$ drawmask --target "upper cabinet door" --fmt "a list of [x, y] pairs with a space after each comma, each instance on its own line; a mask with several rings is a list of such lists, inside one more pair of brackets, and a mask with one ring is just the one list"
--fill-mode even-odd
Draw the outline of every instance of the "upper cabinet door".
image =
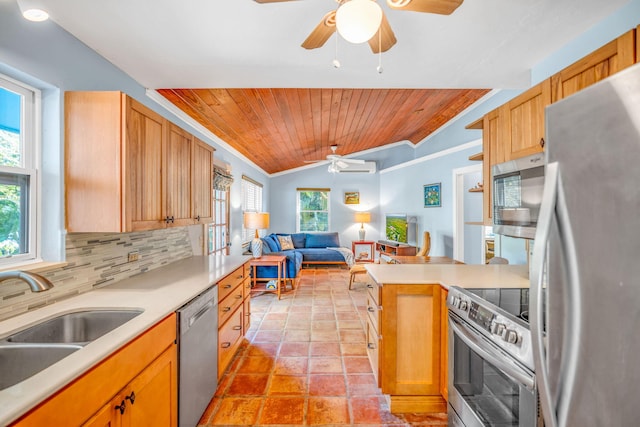
[[550, 79], [547, 79], [508, 102], [504, 124], [506, 133], [506, 152], [505, 161], [511, 160], [540, 152], [544, 150], [545, 122], [545, 107], [551, 103], [551, 90]]
[[214, 151], [213, 147], [194, 137], [193, 156], [193, 196], [192, 200], [193, 206], [192, 210], [194, 217], [195, 223], [208, 223], [212, 221], [213, 217], [212, 213], [213, 193], [213, 155]]
[[558, 101], [591, 85], [633, 64], [636, 59], [636, 29], [629, 31], [621, 36], [588, 55], [551, 77], [552, 87], [552, 102]]
[[165, 155], [165, 168], [166, 172], [165, 179], [165, 206], [168, 226], [181, 226], [194, 224], [191, 208], [192, 184], [192, 160], [193, 136], [187, 132], [175, 125], [170, 123], [168, 127]]
[[126, 231], [136, 231], [162, 228], [166, 226], [162, 201], [162, 153], [165, 134], [165, 121], [162, 117], [136, 101], [127, 97], [126, 120], [126, 131], [123, 182], [125, 190], [125, 204], [123, 212]]

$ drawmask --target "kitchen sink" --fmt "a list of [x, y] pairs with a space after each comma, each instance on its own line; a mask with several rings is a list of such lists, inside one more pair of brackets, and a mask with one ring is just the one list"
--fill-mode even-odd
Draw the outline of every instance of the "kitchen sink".
[[83, 347], [79, 345], [26, 344], [18, 344], [10, 345], [5, 343], [0, 345], [0, 390], [10, 387], [28, 378]]
[[127, 322], [142, 313], [142, 310], [127, 309], [125, 310], [90, 310], [64, 314], [42, 322], [9, 336], [5, 341], [12, 343], [71, 343], [84, 345], [96, 339]]

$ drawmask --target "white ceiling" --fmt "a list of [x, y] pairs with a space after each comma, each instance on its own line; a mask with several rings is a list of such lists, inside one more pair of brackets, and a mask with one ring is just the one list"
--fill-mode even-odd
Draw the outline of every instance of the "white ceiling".
[[379, 0], [399, 42], [382, 57], [384, 72], [377, 74], [378, 57], [372, 54], [367, 44], [352, 45], [340, 38], [338, 45], [338, 57], [343, 66], [339, 70], [331, 66], [335, 51], [335, 35], [322, 48], [309, 51], [299, 46], [326, 12], [337, 8], [336, 0], [302, 0], [261, 5], [249, 0], [45, 0], [46, 7], [54, 21], [148, 88], [318, 87], [357, 88], [521, 88], [529, 86], [529, 71], [537, 63], [623, 5], [629, 0], [467, 0], [451, 15], [446, 16], [388, 9], [383, 0]]

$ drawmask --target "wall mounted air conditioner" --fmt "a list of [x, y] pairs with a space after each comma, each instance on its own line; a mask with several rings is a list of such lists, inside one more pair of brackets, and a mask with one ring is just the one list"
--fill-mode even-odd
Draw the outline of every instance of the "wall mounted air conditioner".
[[339, 168], [338, 173], [371, 173], [371, 174], [376, 172], [376, 163], [373, 161], [366, 161], [365, 163], [361, 164], [349, 163], [346, 168]]

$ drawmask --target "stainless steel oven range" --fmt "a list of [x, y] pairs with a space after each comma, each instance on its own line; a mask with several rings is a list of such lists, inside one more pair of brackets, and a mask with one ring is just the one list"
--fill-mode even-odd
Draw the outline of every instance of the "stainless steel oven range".
[[454, 286], [450, 288], [447, 302], [449, 317], [449, 425], [458, 427], [493, 426], [511, 426], [530, 427], [543, 425], [539, 410], [530, 333], [528, 323], [528, 289], [462, 289]]

